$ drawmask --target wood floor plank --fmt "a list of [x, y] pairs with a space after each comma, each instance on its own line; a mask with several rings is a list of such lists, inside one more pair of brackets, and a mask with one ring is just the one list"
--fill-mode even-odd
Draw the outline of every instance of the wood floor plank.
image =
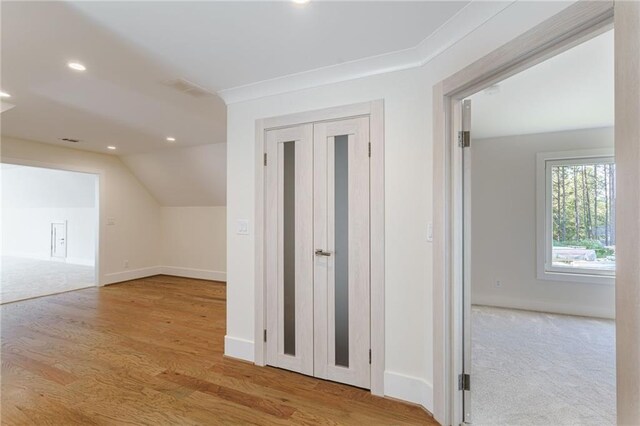
[[270, 367], [261, 368], [223, 356], [226, 325], [226, 286], [222, 283], [167, 276], [157, 276], [100, 288], [92, 288], [4, 305], [0, 307], [1, 333], [0, 420], [3, 425], [119, 425], [123, 424], [184, 425], [431, 425], [437, 424], [426, 412], [415, 406], [373, 396], [367, 391]]

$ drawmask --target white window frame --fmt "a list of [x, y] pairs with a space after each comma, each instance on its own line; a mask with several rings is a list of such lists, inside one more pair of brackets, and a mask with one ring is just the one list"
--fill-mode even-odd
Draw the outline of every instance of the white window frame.
[[613, 148], [597, 149], [537, 153], [536, 181], [537, 255], [537, 279], [542, 280], [561, 281], [596, 284], [615, 285], [615, 271], [610, 271], [570, 267], [552, 266], [552, 211], [551, 207], [552, 199], [552, 192], [551, 165], [561, 165], [584, 164], [585, 160], [601, 162], [608, 162], [615, 163]]

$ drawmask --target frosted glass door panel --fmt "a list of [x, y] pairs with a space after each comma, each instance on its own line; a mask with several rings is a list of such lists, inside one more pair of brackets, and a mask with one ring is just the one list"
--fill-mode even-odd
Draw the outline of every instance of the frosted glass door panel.
[[306, 374], [313, 375], [313, 174], [313, 143], [312, 124], [266, 132], [266, 144], [267, 164], [265, 168], [265, 254], [265, 267], [267, 310], [267, 364]]
[[359, 118], [314, 124], [314, 241], [316, 248], [323, 255], [316, 255], [314, 277], [315, 324], [314, 343], [314, 371], [316, 376], [367, 388], [370, 384], [369, 344], [370, 340], [369, 215], [369, 118]]

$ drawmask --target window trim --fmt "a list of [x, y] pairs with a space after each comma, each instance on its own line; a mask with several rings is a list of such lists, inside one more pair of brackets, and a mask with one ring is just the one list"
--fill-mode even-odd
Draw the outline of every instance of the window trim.
[[598, 270], [589, 270], [582, 268], [552, 266], [552, 215], [552, 211], [549, 207], [551, 203], [552, 192], [550, 175], [552, 170], [547, 164], [583, 164], [586, 159], [615, 161], [613, 148], [605, 148], [603, 149], [595, 149], [538, 153], [536, 157], [536, 235], [537, 245], [536, 249], [537, 279], [544, 280], [611, 285], [615, 284], [615, 272]]

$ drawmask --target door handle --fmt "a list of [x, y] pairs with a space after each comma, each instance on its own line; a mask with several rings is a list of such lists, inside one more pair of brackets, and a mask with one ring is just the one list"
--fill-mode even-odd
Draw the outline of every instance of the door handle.
[[318, 256], [331, 256], [331, 252], [325, 251], [321, 249], [316, 249], [315, 251], [315, 255]]

